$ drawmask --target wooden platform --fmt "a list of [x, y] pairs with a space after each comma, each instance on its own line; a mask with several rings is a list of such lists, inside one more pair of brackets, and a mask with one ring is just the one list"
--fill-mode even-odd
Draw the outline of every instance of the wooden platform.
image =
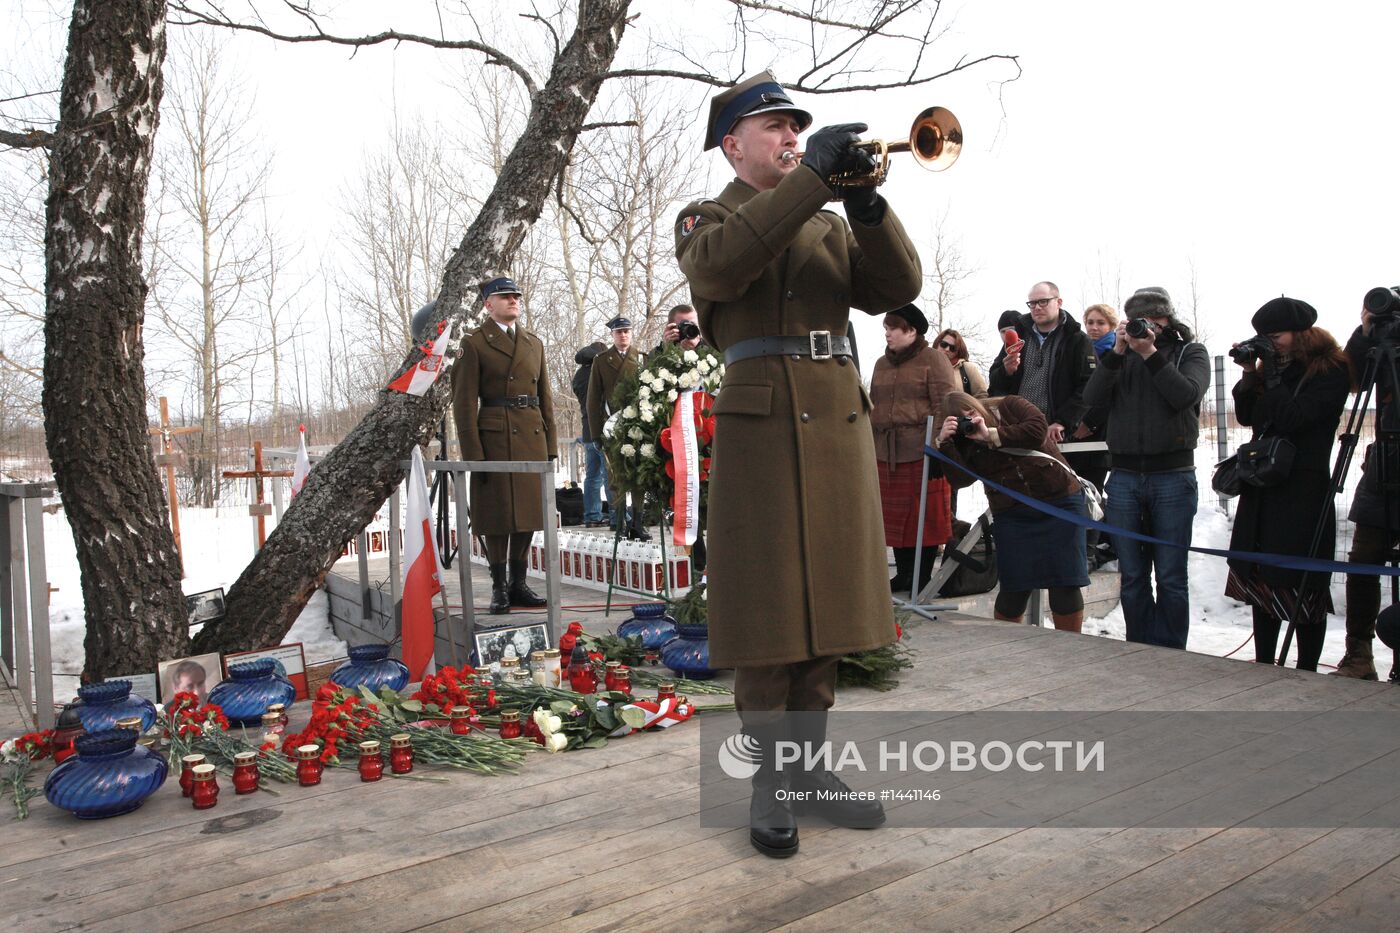
[[[134, 815], [82, 823], [36, 800], [28, 822], [7, 822], [0, 859], [0, 914], [10, 929], [165, 930], [205, 925], [242, 930], [674, 930], [863, 929], [876, 930], [1395, 929], [1400, 911], [1400, 831], [1364, 829], [887, 829], [861, 833], [804, 822], [799, 856], [779, 862], [756, 855], [742, 829], [701, 828], [698, 818], [698, 725], [613, 741], [603, 750], [533, 756], [521, 775], [497, 779], [447, 773], [447, 783], [393, 780], [361, 785], [352, 771], [333, 771], [319, 788], [279, 787], [280, 796], [235, 797], [226, 784], [216, 811], [196, 813], [171, 782]], [[969, 710], [1392, 709], [1400, 705], [1395, 688], [1049, 630], [981, 622], [919, 624], [909, 635], [919, 663], [896, 692], [843, 692], [840, 708]]]

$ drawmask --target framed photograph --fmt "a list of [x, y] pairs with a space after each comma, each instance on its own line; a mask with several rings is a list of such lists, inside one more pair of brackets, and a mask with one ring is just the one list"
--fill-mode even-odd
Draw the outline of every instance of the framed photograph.
[[168, 703], [176, 693], [186, 691], [195, 693], [202, 705], [206, 700], [211, 689], [223, 680], [223, 673], [218, 652], [161, 662], [157, 665], [162, 702]]
[[187, 615], [187, 624], [191, 626], [199, 624], [204, 624], [221, 620], [225, 614], [225, 601], [223, 588], [219, 588], [186, 595]]
[[109, 679], [129, 681], [132, 685], [131, 694], [150, 700], [153, 704], [160, 701], [157, 673], [153, 672], [140, 674], [123, 674]]
[[488, 668], [500, 661], [508, 645], [513, 647], [523, 669], [529, 669], [531, 652], [549, 647], [545, 623], [535, 623], [526, 625], [488, 630], [478, 630], [475, 634], [474, 666]]
[[297, 691], [295, 699], [299, 701], [309, 699], [310, 695], [303, 643], [291, 643], [276, 647], [228, 654], [224, 655], [224, 671], [227, 676], [228, 665], [266, 657], [274, 659], [277, 663], [279, 672], [295, 686]]

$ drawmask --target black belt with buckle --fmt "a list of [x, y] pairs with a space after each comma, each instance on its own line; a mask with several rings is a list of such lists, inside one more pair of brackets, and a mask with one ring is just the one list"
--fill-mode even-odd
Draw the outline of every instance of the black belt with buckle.
[[533, 408], [538, 408], [540, 404], [539, 397], [530, 395], [517, 395], [504, 397], [482, 398], [479, 403], [483, 407], [500, 407], [520, 409]]
[[728, 366], [740, 361], [762, 356], [787, 355], [821, 360], [851, 356], [849, 338], [842, 336], [833, 337], [829, 331], [813, 331], [804, 336], [780, 336], [753, 338], [741, 341], [727, 349], [724, 354], [724, 364]]

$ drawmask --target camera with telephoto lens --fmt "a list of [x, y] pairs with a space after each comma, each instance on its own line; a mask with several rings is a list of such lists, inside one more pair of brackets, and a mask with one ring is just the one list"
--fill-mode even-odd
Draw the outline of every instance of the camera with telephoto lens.
[[1371, 314], [1372, 336], [1377, 339], [1397, 340], [1400, 336], [1400, 308], [1400, 286], [1394, 287], [1376, 287], [1367, 292], [1363, 300], [1363, 308]]
[[958, 416], [957, 421], [956, 434], [960, 436], [971, 436], [977, 433], [978, 428], [976, 423], [968, 416]]
[[1128, 321], [1126, 328], [1127, 335], [1134, 338], [1139, 339], [1154, 335], [1162, 330], [1159, 326], [1145, 318], [1136, 318]]
[[1249, 364], [1259, 359], [1273, 354], [1274, 348], [1272, 341], [1266, 336], [1257, 335], [1244, 341], [1229, 349], [1228, 353], [1235, 362], [1241, 364]]
[[700, 337], [700, 331], [698, 326], [694, 321], [686, 320], [681, 320], [676, 322], [679, 340], [682, 341]]

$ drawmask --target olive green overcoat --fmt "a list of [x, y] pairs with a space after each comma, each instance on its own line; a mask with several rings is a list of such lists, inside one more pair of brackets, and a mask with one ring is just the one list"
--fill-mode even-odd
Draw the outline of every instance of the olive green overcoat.
[[[895, 638], [868, 398], [855, 365], [849, 360], [765, 355], [728, 365], [715, 407], [716, 429], [708, 505], [710, 660], [718, 667], [780, 664], [883, 646]], [[918, 254], [890, 208], [877, 226], [849, 228], [839, 215], [825, 210], [829, 192], [823, 180], [801, 166], [765, 193], [736, 180], [716, 199], [691, 203], [680, 213], [675, 233], [677, 256], [689, 283], [705, 341], [722, 352], [742, 340], [762, 336], [797, 336], [819, 329], [846, 335], [850, 309], [880, 315], [916, 299], [922, 283]]]
[[598, 354], [593, 361], [587, 397], [587, 411], [591, 435], [590, 440], [601, 441], [603, 429], [611, 409], [611, 399], [618, 383], [627, 373], [635, 374], [641, 366], [645, 365], [645, 354], [640, 353], [635, 346], [630, 346], [625, 356], [614, 346]]
[[[462, 351], [452, 370], [453, 413], [463, 460], [501, 461], [546, 460], [557, 452], [552, 395], [546, 367], [545, 349], [540, 338], [517, 325], [514, 341], [490, 318], [465, 338]], [[541, 486], [538, 474], [473, 473], [470, 482], [471, 527], [475, 534], [498, 535], [544, 529]], [[481, 400], [523, 395], [539, 399], [538, 407], [509, 407], [481, 406]]]

